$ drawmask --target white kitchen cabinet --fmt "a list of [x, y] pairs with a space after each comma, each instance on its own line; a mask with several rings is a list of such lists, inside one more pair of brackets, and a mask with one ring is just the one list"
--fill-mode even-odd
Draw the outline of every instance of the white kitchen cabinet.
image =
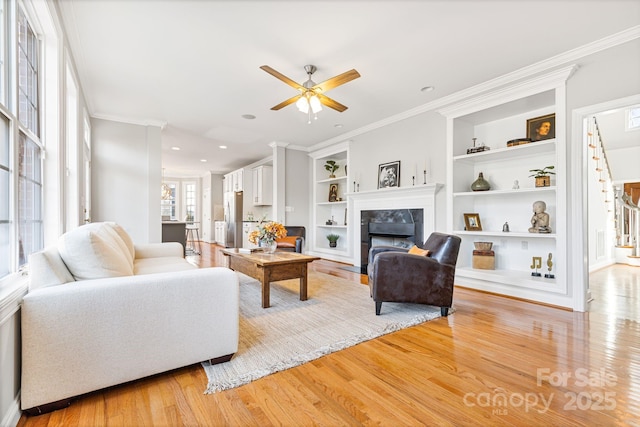
[[225, 246], [226, 240], [226, 222], [222, 221], [215, 221], [214, 224], [214, 231], [216, 245], [217, 244], [221, 246]]
[[273, 170], [272, 166], [260, 166], [252, 169], [253, 205], [256, 206], [272, 205], [273, 193]]
[[224, 175], [224, 192], [230, 192], [243, 191], [244, 185], [243, 181], [244, 173], [243, 168], [238, 170], [234, 171]]

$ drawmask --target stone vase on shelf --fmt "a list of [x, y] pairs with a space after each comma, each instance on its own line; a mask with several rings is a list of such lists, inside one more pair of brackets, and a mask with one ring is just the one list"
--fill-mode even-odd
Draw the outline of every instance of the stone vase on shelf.
[[478, 177], [471, 185], [471, 190], [474, 191], [487, 191], [491, 189], [489, 182], [485, 180], [482, 172], [480, 172]]

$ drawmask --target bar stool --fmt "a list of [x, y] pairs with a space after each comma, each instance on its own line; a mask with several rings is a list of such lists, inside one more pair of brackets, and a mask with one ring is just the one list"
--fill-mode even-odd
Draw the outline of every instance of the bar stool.
[[[199, 235], [199, 227], [194, 224], [186, 224], [186, 251], [188, 251], [195, 255], [201, 255], [201, 245]], [[195, 246], [197, 242], [198, 249], [197, 251]]]

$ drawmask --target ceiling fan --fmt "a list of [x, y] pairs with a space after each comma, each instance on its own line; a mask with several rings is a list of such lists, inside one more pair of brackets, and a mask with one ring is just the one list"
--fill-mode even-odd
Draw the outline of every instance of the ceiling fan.
[[310, 115], [311, 112], [316, 113], [322, 109], [321, 105], [324, 105], [337, 111], [342, 112], [349, 108], [323, 94], [329, 90], [360, 77], [360, 74], [354, 69], [348, 71], [317, 84], [311, 79], [312, 74], [318, 69], [313, 65], [306, 65], [304, 68], [308, 76], [308, 80], [301, 84], [296, 82], [275, 70], [267, 65], [260, 66], [260, 68], [301, 92], [299, 94], [284, 101], [271, 108], [271, 110], [278, 110], [295, 102], [299, 110]]

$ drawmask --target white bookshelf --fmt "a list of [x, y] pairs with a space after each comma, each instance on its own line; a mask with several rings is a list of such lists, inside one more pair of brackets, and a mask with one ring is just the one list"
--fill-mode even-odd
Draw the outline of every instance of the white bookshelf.
[[[447, 225], [449, 232], [460, 236], [462, 241], [456, 272], [456, 283], [463, 286], [553, 304], [571, 306], [567, 283], [567, 240], [565, 108], [565, 84], [573, 69], [567, 68], [475, 98], [467, 100], [439, 111], [447, 118]], [[507, 147], [507, 141], [526, 137], [527, 119], [555, 113], [555, 138], [511, 147]], [[472, 256], [475, 241], [492, 241], [496, 259], [494, 270], [473, 269]], [[551, 221], [552, 234], [528, 233], [533, 212], [532, 204], [539, 200], [545, 201]], [[536, 187], [530, 170], [555, 165], [550, 187]], [[483, 231], [465, 230], [464, 213], [478, 213]], [[469, 188], [481, 171], [491, 186], [491, 190], [474, 192]], [[532, 257], [542, 257], [541, 277], [531, 277]], [[467, 154], [466, 150], [473, 145], [472, 138], [477, 138], [476, 142], [490, 147], [489, 151]], [[554, 279], [545, 278], [547, 256], [552, 253]], [[502, 231], [505, 221], [509, 224], [509, 232]]]
[[[351, 262], [349, 225], [347, 223], [346, 213], [348, 205], [349, 181], [347, 173], [349, 154], [348, 144], [347, 142], [324, 149], [309, 154], [313, 160], [312, 171], [313, 180], [312, 225], [309, 250], [311, 254], [340, 262]], [[335, 174], [335, 178], [329, 178], [329, 173], [324, 166], [327, 160], [335, 160], [339, 167]], [[338, 186], [337, 198], [342, 200], [330, 202], [329, 197], [330, 186], [334, 184]], [[327, 237], [330, 234], [340, 235], [335, 248], [331, 248]], [[330, 220], [334, 220], [335, 224], [326, 224]]]

